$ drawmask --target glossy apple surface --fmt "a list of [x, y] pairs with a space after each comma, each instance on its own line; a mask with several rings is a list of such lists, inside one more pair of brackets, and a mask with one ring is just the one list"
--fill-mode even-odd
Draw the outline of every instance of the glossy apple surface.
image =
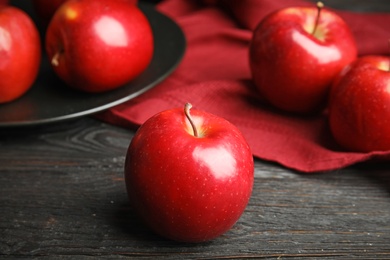
[[[67, 0], [32, 0], [33, 6], [38, 16], [42, 21], [45, 25], [47, 25], [57, 9], [59, 8], [59, 6]], [[122, 0], [125, 1], [135, 4], [137, 3], [137, 0]]]
[[12, 101], [18, 98], [28, 91], [34, 82], [37, 76], [41, 59], [41, 48], [39, 35], [38, 31], [33, 22], [25, 12], [15, 7], [5, 5], [0, 7], [0, 103]]
[[217, 237], [229, 230], [236, 222], [243, 212], [251, 196], [254, 174], [253, 158], [249, 147], [242, 135], [236, 127], [224, 119], [202, 111], [193, 109], [191, 113], [195, 126], [199, 133], [198, 137], [194, 136], [193, 130], [182, 108], [165, 111], [153, 116], [141, 126], [132, 140], [127, 153], [125, 167], [125, 180], [130, 201], [135, 210], [150, 228], [162, 236], [175, 240], [185, 242], [197, 242], [206, 241]]
[[[331, 83], [344, 66], [356, 59], [357, 50], [355, 41], [346, 23], [335, 13], [323, 8], [318, 17], [318, 7], [293, 7], [282, 9], [272, 13], [262, 20], [254, 31], [250, 47], [250, 64], [253, 80], [259, 91], [270, 103], [280, 109], [290, 112], [306, 114], [318, 112], [325, 104]], [[315, 22], [319, 16], [318, 23]]]
[[332, 89], [329, 107], [329, 119], [331, 130], [337, 142], [345, 148], [352, 151], [364, 152], [390, 150], [390, 57], [382, 56], [365, 56], [359, 58], [357, 61], [343, 71], [340, 77], [335, 83]]
[[153, 53], [153, 34], [148, 20], [139, 8], [122, 0], [67, 0], [55, 13], [47, 29], [46, 36], [46, 51], [56, 74], [70, 86], [86, 92], [103, 92], [117, 88], [132, 80], [144, 71], [150, 63]]

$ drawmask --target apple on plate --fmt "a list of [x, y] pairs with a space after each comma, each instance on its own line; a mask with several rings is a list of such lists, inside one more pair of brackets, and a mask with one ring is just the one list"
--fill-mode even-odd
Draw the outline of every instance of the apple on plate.
[[122, 0], [68, 0], [56, 11], [47, 28], [45, 41], [46, 51], [56, 74], [68, 85], [82, 91], [93, 93], [108, 91], [120, 87], [139, 76], [147, 67], [151, 61], [154, 49], [152, 29], [147, 18], [138, 7]]
[[260, 93], [270, 103], [281, 110], [301, 114], [312, 114], [317, 112], [325, 106], [329, 90], [333, 80], [340, 71], [357, 57], [357, 49], [355, 40], [348, 26], [339, 15], [332, 11], [324, 8], [320, 1], [316, 7], [296, 7], [284, 8], [270, 14], [261, 21], [254, 31], [250, 45], [249, 55], [250, 65], [253, 81]]
[[228, 231], [241, 216], [251, 196], [254, 178], [254, 166], [251, 151], [241, 132], [232, 124], [220, 117], [203, 111], [194, 109], [190, 111], [191, 105], [186, 103], [185, 108], [170, 109], [159, 113], [149, 119], [138, 129], [129, 146], [126, 157], [125, 166], [125, 180], [130, 201], [136, 212], [153, 231], [167, 238], [183, 242], [200, 242], [213, 239]]
[[[59, 7], [59, 6], [67, 0], [32, 0], [33, 6], [35, 11], [44, 24], [47, 25], [50, 21], [55, 12]], [[137, 0], [122, 0], [133, 4], [137, 4]]]
[[41, 45], [39, 33], [34, 23], [28, 15], [19, 8], [8, 5], [1, 5], [0, 8], [0, 103], [10, 102], [18, 98], [27, 92], [33, 84], [38, 74], [41, 58]]
[[329, 104], [329, 123], [333, 136], [340, 145], [349, 150], [359, 152], [366, 152], [390, 150], [390, 57], [384, 56], [370, 55], [360, 57], [343, 71], [332, 88]]

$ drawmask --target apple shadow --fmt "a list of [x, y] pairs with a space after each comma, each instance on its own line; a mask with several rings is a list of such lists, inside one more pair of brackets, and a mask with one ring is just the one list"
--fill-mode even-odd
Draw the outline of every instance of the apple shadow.
[[157, 235], [150, 230], [136, 214], [128, 202], [124, 201], [116, 203], [117, 206], [113, 211], [109, 219], [110, 224], [126, 234], [130, 238], [135, 238], [136, 240], [147, 241], [152, 241], [161, 240], [162, 238]]
[[379, 189], [384, 190], [390, 195], [390, 163], [385, 161], [378, 161], [372, 160], [374, 161], [363, 162], [353, 166], [354, 173], [357, 174], [363, 178], [365, 182], [373, 184], [379, 187]]
[[206, 246], [213, 243], [213, 241], [208, 241], [200, 243], [190, 243], [174, 241], [164, 237], [154, 232], [138, 217], [136, 213], [132, 208], [130, 204], [127, 200], [123, 199], [122, 201], [118, 202], [107, 220], [111, 226], [115, 227], [121, 234], [124, 238], [139, 243], [144, 246], [150, 247], [163, 248], [171, 247], [178, 248], [189, 248], [202, 246]]

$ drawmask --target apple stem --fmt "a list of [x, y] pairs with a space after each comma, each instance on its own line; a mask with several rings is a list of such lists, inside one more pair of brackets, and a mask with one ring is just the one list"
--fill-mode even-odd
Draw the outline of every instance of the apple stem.
[[184, 109], [185, 114], [190, 123], [192, 127], [194, 136], [197, 137], [199, 136], [198, 131], [193, 121], [190, 113], [190, 109], [192, 108], [192, 104], [188, 103], [186, 103]]
[[51, 60], [51, 64], [54, 66], [58, 66], [59, 64], [59, 62], [60, 52], [56, 52], [54, 56], [53, 56]]
[[324, 5], [323, 3], [319, 1], [318, 3], [317, 1], [317, 14], [315, 23], [312, 33], [312, 35], [314, 35], [317, 29], [320, 17], [321, 11], [323, 9]]

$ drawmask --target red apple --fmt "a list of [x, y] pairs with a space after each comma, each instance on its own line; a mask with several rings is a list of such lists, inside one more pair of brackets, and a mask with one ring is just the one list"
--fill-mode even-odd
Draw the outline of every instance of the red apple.
[[129, 198], [135, 210], [150, 228], [162, 236], [175, 240], [185, 242], [198, 242], [210, 240], [219, 236], [229, 230], [236, 222], [244, 211], [251, 195], [254, 178], [254, 167], [252, 154], [246, 141], [237, 128], [226, 120], [214, 115], [198, 110], [191, 111], [188, 103], [184, 110], [179, 108], [168, 110], [157, 114], [146, 121], [139, 129], [133, 138], [128, 149], [125, 165], [125, 179]]
[[9, 3], [9, 0], [0, 0], [0, 5], [6, 4], [5, 5]]
[[[59, 8], [59, 6], [67, 0], [32, 0], [33, 6], [38, 16], [43, 22], [46, 26], [47, 25], [57, 9]], [[137, 1], [137, 0], [123, 0], [136, 5]]]
[[335, 13], [329, 10], [323, 9], [320, 3], [317, 8], [313, 7], [297, 7], [285, 8], [272, 13], [263, 19], [254, 31], [250, 47], [250, 66], [254, 83], [265, 99], [278, 108], [290, 112], [306, 114], [316, 112], [324, 107], [331, 83], [344, 66], [356, 59], [357, 49], [354, 38], [347, 24]]
[[134, 79], [146, 69], [150, 62], [153, 54], [153, 34], [148, 19], [137, 6], [129, 4], [122, 0], [68, 0], [57, 10], [48, 27], [46, 34], [46, 50], [54, 70], [60, 78], [64, 80], [68, 85], [86, 92], [103, 92], [117, 88]]
[[390, 150], [390, 57], [382, 56], [365, 56], [360, 58], [350, 66], [345, 69], [340, 77], [335, 83], [332, 89], [329, 106], [329, 120], [331, 130], [337, 142], [344, 147], [352, 151], [364, 152]]
[[41, 48], [39, 35], [38, 31], [33, 22], [27, 14], [19, 8], [3, 4], [0, 8], [0, 103], [12, 101], [18, 98], [30, 89], [37, 76], [41, 59]]

